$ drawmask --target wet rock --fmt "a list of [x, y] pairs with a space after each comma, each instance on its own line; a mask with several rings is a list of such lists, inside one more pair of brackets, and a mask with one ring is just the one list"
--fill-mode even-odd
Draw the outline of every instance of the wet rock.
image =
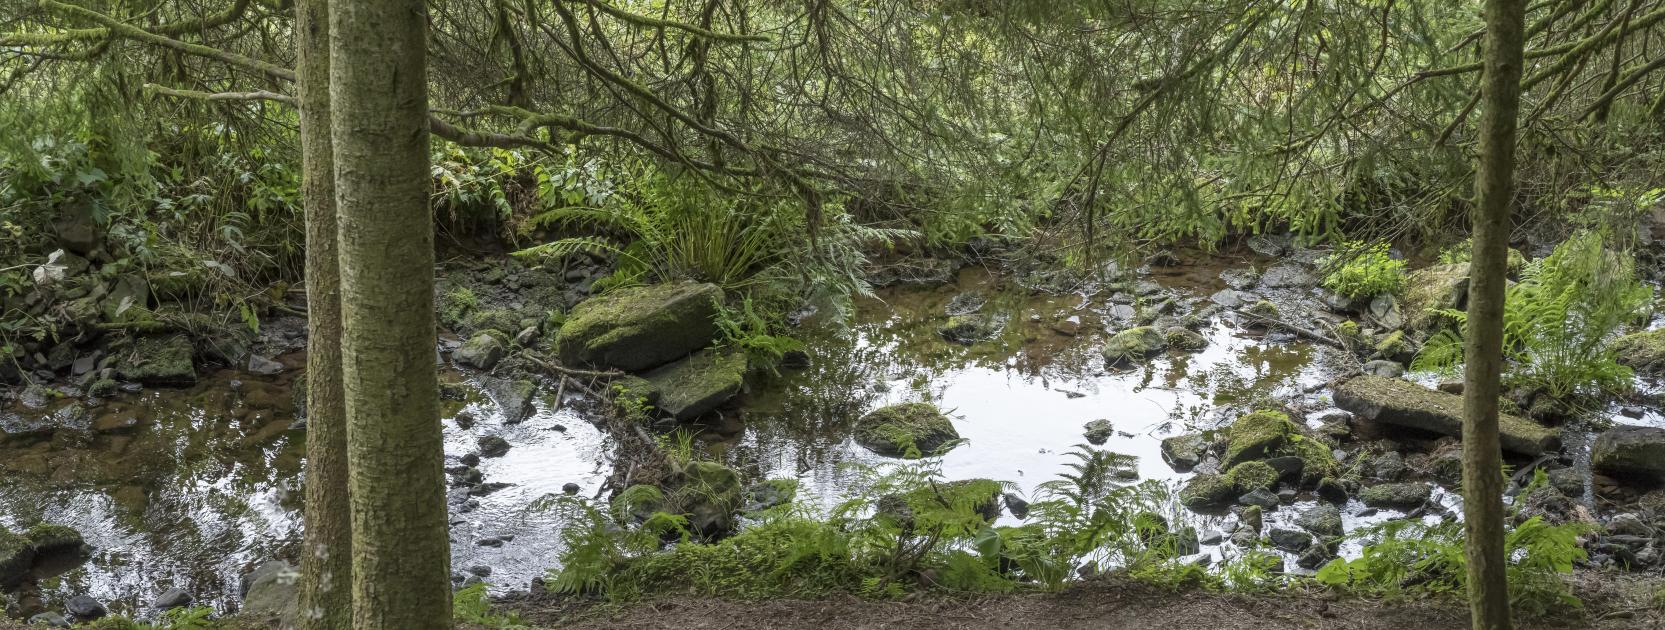
[[1203, 534], [1199, 539], [1199, 544], [1204, 545], [1217, 545], [1223, 543], [1226, 536], [1224, 532], [1214, 529]]
[[555, 348], [565, 364], [611, 367], [627, 371], [638, 371], [656, 367], [685, 356], [711, 343], [717, 337], [716, 310], [723, 293], [716, 285], [685, 282], [626, 288], [585, 301], [573, 309], [555, 338]]
[[974, 313], [970, 314], [952, 316], [938, 331], [940, 336], [947, 341], [963, 345], [970, 345], [993, 338], [999, 335], [1005, 324], [1005, 317], [987, 313]]
[[1281, 550], [1296, 553], [1304, 551], [1312, 545], [1313, 537], [1309, 533], [1297, 530], [1273, 527], [1267, 536], [1273, 546]]
[[485, 436], [479, 438], [477, 442], [479, 447], [480, 456], [489, 458], [500, 457], [506, 454], [510, 450], [511, 446], [505, 439], [499, 436]]
[[458, 427], [464, 430], [471, 429], [478, 421], [477, 416], [471, 411], [465, 409], [457, 413], [453, 418]]
[[1405, 473], [1406, 467], [1403, 458], [1398, 451], [1389, 450], [1378, 454], [1371, 458], [1370, 465], [1371, 474], [1377, 479], [1391, 481], [1399, 479]]
[[1238, 465], [1230, 469], [1225, 476], [1232, 485], [1235, 492], [1240, 494], [1250, 492], [1257, 489], [1269, 490], [1273, 488], [1279, 476], [1277, 471], [1263, 461], [1249, 461]]
[[[1550, 483], [1564, 494], [1574, 497], [1583, 495], [1585, 480], [1578, 470], [1571, 468], [1560, 468], [1549, 471], [1548, 475]], [[1460, 458], [1458, 458], [1457, 474], [1455, 478], [1460, 479]]]
[[486, 371], [491, 370], [504, 356], [506, 351], [504, 342], [495, 334], [490, 331], [477, 333], [452, 353], [453, 361], [460, 365]]
[[895, 457], [904, 457], [914, 454], [929, 455], [961, 439], [950, 419], [933, 405], [921, 402], [911, 402], [884, 407], [870, 412], [856, 422], [855, 439], [857, 443], [879, 454]]
[[469, 566], [468, 571], [471, 575], [482, 578], [488, 577], [491, 575], [492, 571], [490, 567], [482, 565]]
[[1328, 563], [1336, 557], [1325, 545], [1320, 544], [1310, 546], [1297, 557], [1297, 566], [1310, 570], [1315, 570]]
[[520, 331], [515, 338], [515, 343], [521, 347], [531, 347], [535, 345], [539, 337], [540, 333], [538, 326], [528, 326]]
[[1114, 434], [1113, 426], [1109, 420], [1105, 419], [1096, 419], [1088, 422], [1084, 426], [1084, 436], [1090, 444], [1097, 446], [1105, 444], [1110, 437]]
[[1453, 323], [1436, 311], [1461, 309], [1465, 306], [1469, 280], [1469, 262], [1453, 264], [1437, 265], [1414, 271], [1408, 275], [1402, 304], [1407, 326], [1410, 330], [1421, 331], [1431, 330]]
[[1263, 507], [1251, 505], [1243, 508], [1239, 514], [1239, 520], [1242, 525], [1252, 531], [1258, 537], [1259, 533], [1262, 529], [1264, 524], [1263, 511]]
[[1013, 517], [1021, 520], [1027, 518], [1030, 506], [1029, 502], [1014, 493], [1008, 492], [1002, 495], [1007, 510]]
[[1460, 379], [1445, 379], [1438, 383], [1437, 389], [1442, 392], [1461, 396], [1465, 390], [1465, 382]]
[[1050, 329], [1057, 334], [1069, 337], [1075, 337], [1080, 333], [1082, 322], [1080, 317], [1073, 315], [1050, 325]]
[[1272, 510], [1277, 508], [1282, 503], [1277, 495], [1266, 489], [1262, 488], [1253, 491], [1238, 498], [1238, 503], [1249, 506], [1259, 507], [1265, 510]]
[[1665, 376], [1665, 328], [1651, 331], [1631, 334], [1614, 341], [1615, 355], [1619, 363], [1633, 368], [1636, 372], [1651, 376]]
[[65, 612], [78, 622], [87, 622], [99, 619], [108, 615], [107, 609], [101, 602], [87, 595], [81, 595], [70, 598], [65, 604]]
[[1644, 522], [1640, 517], [1632, 513], [1623, 513], [1613, 516], [1607, 523], [1605, 528], [1608, 534], [1618, 536], [1632, 536], [1649, 539], [1656, 537], [1656, 530]]
[[270, 376], [278, 374], [284, 371], [285, 367], [277, 361], [256, 355], [251, 354], [246, 365], [246, 371], [253, 374], [266, 376]]
[[1370, 507], [1394, 509], [1411, 509], [1422, 506], [1431, 497], [1431, 486], [1421, 482], [1403, 482], [1376, 485], [1366, 488], [1359, 493], [1360, 500]]
[[570, 496], [576, 495], [581, 491], [581, 487], [575, 483], [570, 482], [563, 484], [562, 489], [563, 493]]
[[1201, 351], [1207, 347], [1208, 343], [1207, 338], [1196, 332], [1182, 326], [1171, 326], [1163, 330], [1168, 346], [1177, 350], [1191, 352]]
[[751, 513], [759, 512], [790, 503], [796, 498], [798, 484], [795, 479], [769, 479], [753, 485], [747, 489], [748, 500], [744, 511]]
[[1107, 342], [1103, 352], [1107, 364], [1113, 367], [1124, 367], [1140, 362], [1159, 353], [1167, 348], [1167, 338], [1153, 327], [1143, 326], [1125, 330], [1116, 334]]
[[1269, 456], [1283, 447], [1295, 430], [1285, 414], [1271, 411], [1258, 411], [1239, 416], [1228, 429], [1227, 448], [1222, 461], [1225, 466], [1232, 467], [1244, 462]]
[[61, 525], [41, 523], [34, 526], [25, 532], [24, 536], [34, 548], [36, 557], [77, 556], [86, 556], [92, 550], [85, 542], [82, 534], [76, 529]]
[[[1337, 405], [1368, 420], [1460, 438], [1462, 434], [1462, 397], [1429, 389], [1409, 381], [1368, 375], [1353, 378], [1334, 388], [1334, 399]], [[1536, 456], [1559, 447], [1560, 439], [1556, 431], [1511, 414], [1500, 414], [1499, 421], [1503, 449], [1518, 454]]]
[[641, 380], [646, 386], [645, 395], [657, 409], [681, 421], [691, 420], [712, 411], [728, 401], [740, 392], [748, 365], [745, 354], [739, 351], [708, 349], [697, 352], [686, 358], [657, 368], [642, 375]]
[[1222, 307], [1230, 309], [1236, 309], [1259, 300], [1259, 296], [1239, 290], [1229, 289], [1224, 289], [1211, 295], [1208, 300]]
[[484, 380], [484, 390], [498, 404], [505, 424], [518, 424], [530, 417], [535, 411], [534, 403], [538, 388], [537, 382], [527, 379], [505, 379], [492, 377]]
[[1404, 325], [1404, 318], [1397, 299], [1391, 294], [1385, 293], [1375, 296], [1371, 301], [1366, 312], [1370, 320], [1374, 322], [1380, 327], [1387, 330], [1396, 330]]
[[290, 617], [296, 609], [298, 600], [298, 584], [301, 574], [285, 561], [272, 560], [261, 564], [250, 575], [243, 577], [244, 593], [241, 612], [246, 615]]
[[29, 626], [42, 626], [54, 628], [72, 628], [72, 623], [61, 614], [56, 612], [44, 612], [31, 616], [28, 620]]
[[477, 466], [480, 462], [480, 455], [477, 453], [469, 453], [459, 457], [459, 462], [464, 466], [472, 467]]
[[1633, 426], [1619, 426], [1602, 433], [1594, 442], [1591, 452], [1591, 467], [1620, 480], [1632, 480], [1652, 483], [1665, 480], [1665, 429], [1653, 427]]
[[1234, 484], [1221, 475], [1205, 474], [1197, 474], [1186, 481], [1179, 493], [1180, 502], [1187, 508], [1198, 510], [1222, 506], [1228, 504], [1236, 494]]
[[1218, 276], [1231, 290], [1244, 291], [1251, 289], [1258, 283], [1260, 275], [1253, 267], [1239, 267], [1224, 270]]
[[1289, 263], [1282, 263], [1269, 268], [1260, 278], [1260, 286], [1271, 289], [1312, 287], [1317, 285], [1320, 279], [1300, 265]]
[[0, 587], [16, 586], [28, 576], [35, 558], [35, 546], [24, 536], [14, 534], [0, 525]]
[[1367, 362], [1362, 367], [1362, 371], [1366, 374], [1389, 378], [1397, 378], [1401, 376], [1405, 373], [1405, 369], [1403, 365], [1394, 361], [1377, 359]]
[[736, 528], [735, 512], [742, 506], [743, 494], [738, 474], [732, 469], [713, 462], [696, 461], [689, 464], [677, 473], [677, 487], [667, 494], [667, 502], [688, 517], [687, 525], [690, 531], [703, 538], [716, 538], [732, 532]]
[[1195, 433], [1171, 437], [1163, 439], [1160, 446], [1162, 455], [1165, 461], [1178, 471], [1184, 472], [1193, 468], [1202, 462], [1208, 447], [1207, 439], [1201, 434]]
[[1334, 505], [1326, 503], [1321, 503], [1300, 513], [1295, 520], [1296, 525], [1319, 536], [1330, 537], [1341, 536], [1343, 532], [1343, 522], [1340, 510]]
[[189, 340], [183, 335], [141, 337], [128, 348], [114, 355], [118, 375], [123, 379], [149, 386], [189, 386], [196, 382], [193, 360], [194, 350]]
[[182, 589], [176, 588], [172, 588], [162, 593], [155, 598], [152, 603], [152, 608], [156, 610], [169, 610], [177, 608], [181, 608], [189, 606], [194, 600], [193, 596]]
[[1316, 492], [1321, 499], [1337, 504], [1345, 504], [1349, 499], [1349, 494], [1345, 486], [1339, 481], [1331, 477], [1324, 477], [1319, 482], [1316, 488]]
[[1253, 251], [1262, 256], [1276, 258], [1291, 252], [1293, 248], [1293, 239], [1285, 235], [1277, 235], [1259, 234], [1249, 238], [1246, 244]]

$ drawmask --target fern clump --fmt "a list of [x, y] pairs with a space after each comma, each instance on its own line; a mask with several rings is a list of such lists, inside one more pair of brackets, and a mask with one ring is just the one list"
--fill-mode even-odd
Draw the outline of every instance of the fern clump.
[[1404, 288], [1406, 276], [1405, 261], [1392, 258], [1386, 243], [1367, 245], [1357, 242], [1349, 242], [1342, 248], [1341, 252], [1325, 259], [1324, 266], [1334, 268], [1322, 281], [1325, 287], [1349, 299], [1365, 299], [1381, 294], [1395, 294]]
[[[1550, 256], [1526, 265], [1518, 282], [1507, 288], [1504, 319], [1504, 351], [1509, 363], [1508, 379], [1515, 385], [1542, 392], [1557, 400], [1626, 392], [1632, 387], [1632, 371], [1620, 363], [1615, 351], [1614, 336], [1648, 310], [1653, 292], [1636, 278], [1634, 260], [1627, 253], [1610, 250], [1599, 232], [1581, 232], [1559, 245]], [[1444, 330], [1430, 338], [1411, 365], [1414, 370], [1449, 371], [1461, 364], [1466, 313], [1448, 309], [1439, 314], [1459, 323], [1458, 330]]]

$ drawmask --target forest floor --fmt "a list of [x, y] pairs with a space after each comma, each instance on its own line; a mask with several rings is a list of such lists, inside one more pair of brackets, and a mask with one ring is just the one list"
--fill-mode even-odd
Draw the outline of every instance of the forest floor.
[[[616, 607], [577, 603], [569, 599], [527, 599], [505, 605], [532, 626], [579, 630], [625, 630], [675, 628], [682, 630], [869, 630], [917, 628], [960, 629], [1233, 630], [1316, 629], [1355, 630], [1425, 630], [1468, 628], [1467, 610], [1460, 600], [1387, 602], [1352, 598], [1338, 599], [1302, 589], [1254, 596], [1197, 590], [1177, 591], [1125, 580], [1096, 580], [1057, 594], [1019, 594], [970, 597], [920, 596], [900, 601], [876, 601], [859, 599], [742, 601], [693, 597], [663, 598]], [[1582, 613], [1570, 610], [1557, 618], [1519, 621], [1519, 628], [1624, 630], [1665, 628], [1665, 610], [1652, 607], [1648, 594], [1661, 585], [1659, 579], [1611, 580], [1607, 583], [1582, 585], [1601, 592], [1581, 592], [1588, 606]]]

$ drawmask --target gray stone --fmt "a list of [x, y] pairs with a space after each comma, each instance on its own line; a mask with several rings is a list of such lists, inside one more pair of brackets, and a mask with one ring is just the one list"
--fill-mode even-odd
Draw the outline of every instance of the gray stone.
[[490, 332], [481, 332], [474, 336], [453, 352], [453, 359], [457, 364], [482, 370], [490, 370], [503, 358], [505, 351], [503, 341]]
[[510, 450], [511, 446], [505, 439], [499, 436], [484, 436], [477, 440], [481, 456], [489, 458], [503, 456]]
[[535, 410], [534, 402], [538, 389], [537, 383], [529, 379], [509, 379], [490, 377], [483, 381], [485, 391], [499, 406], [505, 424], [517, 424], [524, 421], [532, 415]]
[[1238, 503], [1245, 505], [1258, 507], [1268, 510], [1276, 509], [1281, 503], [1280, 497], [1265, 488], [1258, 488], [1238, 498]]
[[1104, 445], [1114, 432], [1112, 423], [1106, 419], [1096, 419], [1088, 422], [1084, 426], [1084, 436], [1091, 445]]
[[1403, 326], [1405, 322], [1397, 299], [1388, 293], [1382, 293], [1372, 299], [1367, 310], [1367, 315], [1382, 328], [1388, 330], [1394, 330]]
[[262, 564], [244, 580], [245, 588], [241, 611], [244, 615], [291, 617], [296, 609], [298, 600], [298, 583], [301, 575], [294, 567], [280, 560], [272, 560]]
[[246, 365], [246, 369], [249, 373], [266, 376], [276, 375], [284, 371], [285, 367], [280, 363], [274, 360], [257, 355], [251, 354]]
[[1125, 330], [1116, 334], [1107, 342], [1103, 352], [1107, 364], [1113, 367], [1124, 367], [1144, 360], [1168, 348], [1167, 339], [1155, 327], [1143, 326]]
[[44, 612], [31, 616], [28, 620], [28, 624], [32, 626], [43, 626], [57, 628], [72, 628], [71, 622], [62, 615], [56, 612]]
[[109, 613], [102, 603], [87, 595], [80, 595], [71, 598], [65, 602], [65, 612], [79, 622], [87, 622], [105, 617]]
[[1394, 509], [1413, 509], [1426, 503], [1431, 495], [1431, 485], [1421, 482], [1404, 482], [1383, 484], [1366, 488], [1359, 493], [1360, 500], [1370, 507]]
[[1300, 513], [1295, 520], [1295, 524], [1319, 536], [1332, 537], [1343, 535], [1343, 520], [1339, 509], [1334, 505], [1326, 503], [1320, 503], [1315, 506]]
[[[1368, 420], [1462, 438], [1462, 397], [1433, 390], [1408, 381], [1371, 375], [1354, 377], [1336, 387], [1332, 396], [1338, 406]], [[1560, 438], [1556, 431], [1520, 417], [1509, 414], [1500, 414], [1499, 421], [1503, 450], [1532, 457], [1559, 448]]]
[[1619, 480], [1631, 480], [1649, 483], [1665, 480], [1665, 428], [1634, 426], [1619, 426], [1602, 433], [1594, 442], [1591, 452], [1591, 467]]
[[1302, 552], [1312, 545], [1313, 539], [1312, 535], [1304, 531], [1273, 527], [1268, 535], [1268, 539], [1278, 549], [1294, 553]]
[[1183, 472], [1199, 465], [1206, 453], [1208, 445], [1205, 437], [1201, 434], [1184, 434], [1163, 439], [1160, 445], [1162, 455], [1165, 461], [1177, 470]]
[[645, 394], [657, 409], [681, 421], [691, 420], [714, 410], [736, 396], [742, 389], [748, 365], [745, 353], [732, 350], [707, 349], [697, 352], [686, 358], [657, 368], [642, 375], [641, 380], [647, 385]]
[[1405, 367], [1396, 361], [1378, 359], [1367, 362], [1362, 367], [1362, 371], [1366, 374], [1390, 378], [1397, 378], [1401, 376], [1405, 373]]
[[1253, 288], [1259, 279], [1259, 273], [1252, 268], [1237, 267], [1224, 270], [1219, 275], [1220, 279], [1232, 290], [1243, 291]]
[[172, 588], [157, 596], [152, 603], [152, 608], [158, 610], [169, 610], [177, 608], [181, 608], [189, 606], [194, 600], [193, 596], [182, 589], [176, 588]]
[[1299, 288], [1316, 286], [1319, 280], [1316, 276], [1299, 265], [1291, 263], [1284, 263], [1273, 266], [1260, 277], [1260, 286], [1273, 289], [1288, 288]]

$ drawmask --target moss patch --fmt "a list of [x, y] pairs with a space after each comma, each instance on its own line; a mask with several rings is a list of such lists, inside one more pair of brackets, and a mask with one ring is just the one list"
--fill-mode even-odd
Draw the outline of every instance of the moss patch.
[[1153, 327], [1141, 326], [1119, 332], [1108, 341], [1103, 351], [1107, 363], [1112, 366], [1126, 366], [1146, 359], [1167, 348], [1168, 344], [1167, 338]]
[[85, 544], [82, 534], [73, 528], [67, 526], [41, 523], [30, 528], [24, 535], [35, 548], [38, 555], [54, 555], [66, 553], [79, 553], [84, 548]]
[[643, 378], [652, 392], [655, 407], [679, 420], [689, 420], [709, 412], [735, 396], [742, 388], [747, 368], [747, 359], [742, 351], [702, 350], [682, 360], [666, 365], [644, 374]]
[[1632, 334], [1620, 338], [1612, 346], [1619, 363], [1630, 367], [1641, 373], [1654, 376], [1665, 376], [1665, 329]]
[[187, 386], [195, 383], [196, 379], [193, 363], [194, 350], [189, 340], [183, 335], [143, 337], [134, 341], [128, 349], [118, 354], [117, 372], [125, 379], [153, 386]]
[[25, 537], [13, 533], [0, 526], [0, 585], [8, 586], [17, 584], [25, 578], [31, 569], [35, 553], [34, 545]]
[[1226, 479], [1237, 494], [1244, 494], [1257, 489], [1272, 489], [1279, 478], [1278, 472], [1265, 462], [1259, 461], [1248, 461], [1233, 467], [1226, 474]]
[[1287, 443], [1295, 428], [1286, 415], [1280, 412], [1263, 410], [1241, 416], [1233, 423], [1228, 432], [1228, 444], [1223, 462], [1225, 466], [1232, 467], [1249, 460], [1264, 458], [1273, 455]]
[[1230, 502], [1237, 495], [1233, 483], [1222, 475], [1198, 474], [1188, 480], [1178, 493], [1181, 504], [1192, 509], [1203, 509], [1222, 506]]
[[[1368, 420], [1461, 438], [1462, 433], [1462, 397], [1430, 389], [1405, 380], [1370, 375], [1354, 377], [1335, 388], [1334, 399], [1338, 406]], [[1500, 414], [1499, 421], [1503, 449], [1532, 457], [1557, 448], [1560, 442], [1559, 434], [1552, 429], [1512, 414]]]

